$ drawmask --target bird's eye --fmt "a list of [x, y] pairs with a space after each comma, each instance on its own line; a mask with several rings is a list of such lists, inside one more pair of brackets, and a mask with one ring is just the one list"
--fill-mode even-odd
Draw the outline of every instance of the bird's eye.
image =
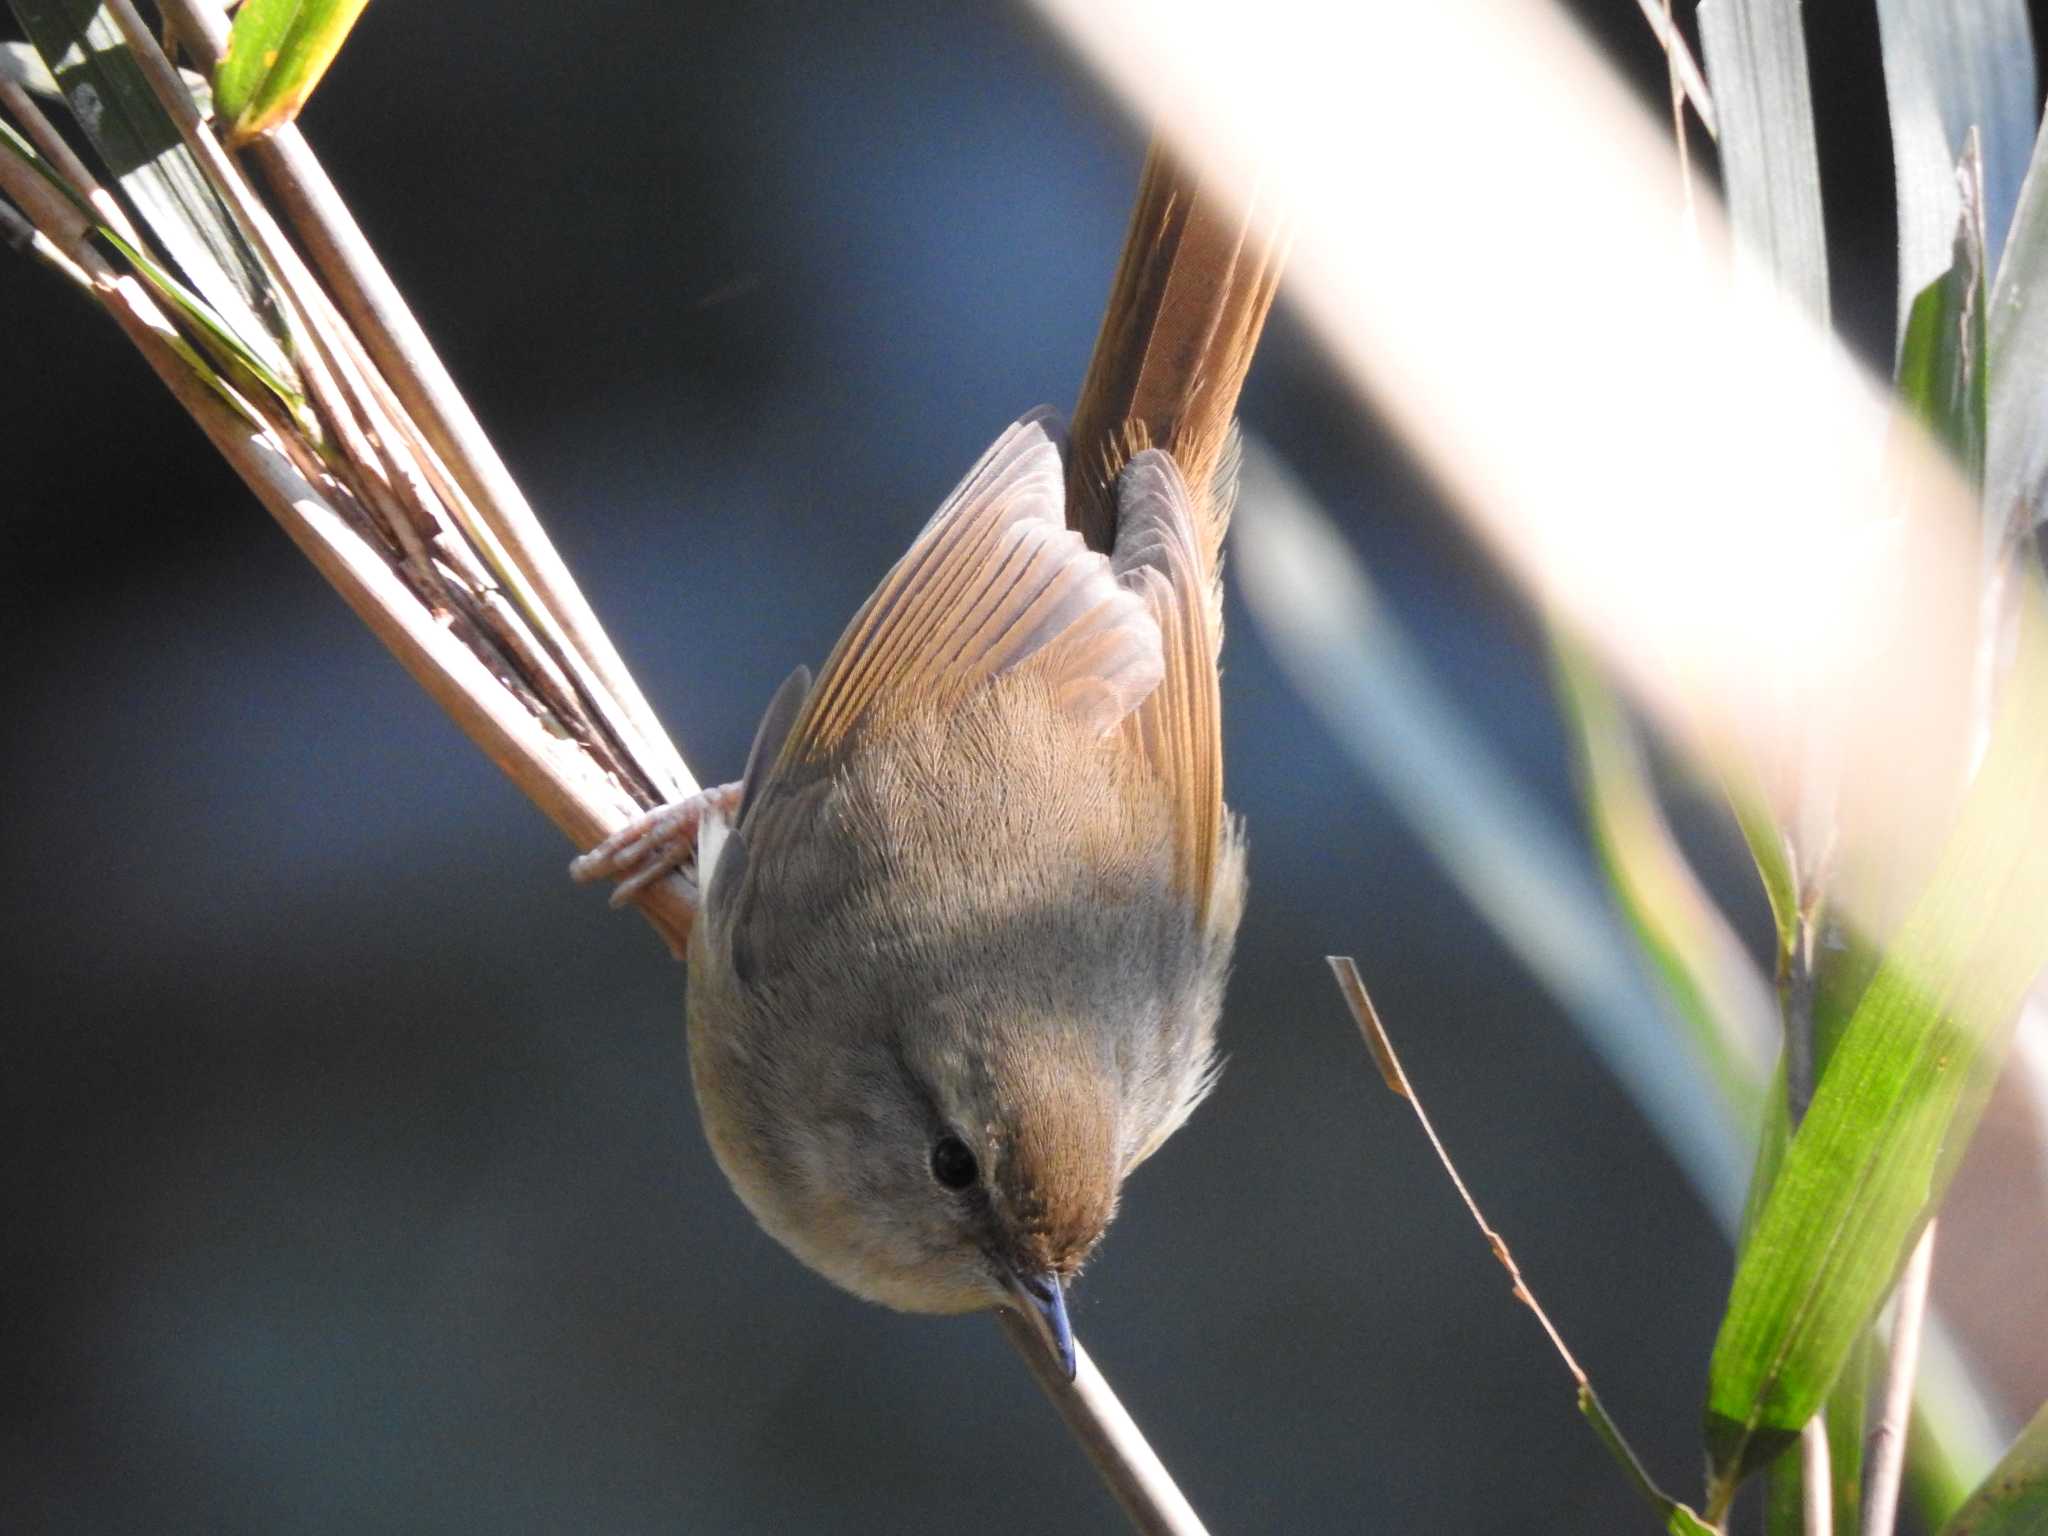
[[942, 1137], [934, 1144], [931, 1155], [931, 1172], [935, 1180], [949, 1191], [963, 1191], [974, 1185], [978, 1177], [978, 1166], [973, 1153], [958, 1136], [949, 1134]]

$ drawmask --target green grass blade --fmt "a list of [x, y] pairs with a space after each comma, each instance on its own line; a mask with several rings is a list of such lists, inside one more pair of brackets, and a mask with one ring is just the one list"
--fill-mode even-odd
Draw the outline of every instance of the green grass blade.
[[2021, 1002], [2048, 956], [2048, 728], [2048, 633], [2036, 601], [2023, 610], [2022, 646], [2006, 708], [1932, 880], [1914, 906], [1857, 1007], [1773, 1184], [1738, 1267], [1711, 1364], [1705, 1428], [1713, 1485], [1708, 1512], [1720, 1513], [1741, 1477], [1774, 1458], [1821, 1405], [1876, 1310], [1969, 1141]]
[[15, 14], [50, 69], [101, 161], [165, 259], [269, 375], [297, 384], [285, 341], [285, 327], [273, 301], [267, 274], [150, 88], [114, 22], [97, 0], [10, 0]]
[[1582, 1415], [1629, 1479], [1660, 1519], [1667, 1536], [1721, 1536], [1689, 1507], [1667, 1495], [1652, 1481], [1589, 1383], [1581, 1382], [1578, 1393], [1578, 1404]]
[[1765, 1092], [1755, 1162], [1737, 1235], [1736, 1250], [1739, 1256], [1746, 1251], [1785, 1156], [1791, 1138], [1784, 1063], [1782, 1057]]
[[1951, 236], [1950, 261], [1942, 275], [1916, 295], [1910, 309], [1898, 365], [1897, 391], [1910, 410], [1952, 452], [1973, 483], [1981, 483], [1985, 461], [1987, 398], [1986, 259], [1978, 143], [1973, 132], [1955, 173], [1958, 213]]
[[1993, 1471], [1941, 1529], [1940, 1536], [2048, 1536], [2048, 1404], [2043, 1405]]
[[1882, 58], [1892, 135], [1899, 231], [1899, 333], [1902, 343], [1912, 302], [1947, 268], [1960, 205], [1953, 169], [1963, 156], [1968, 131], [1975, 126], [1981, 140], [1987, 268], [1996, 270], [2034, 142], [2036, 97], [2032, 37], [2025, 0], [1878, 0]]
[[1779, 286], [1815, 320], [1825, 325], [1829, 315], [1828, 274], [1812, 102], [1799, 0], [1702, 0], [1697, 13], [1704, 61], [1716, 107], [1719, 128], [1717, 142], [1733, 227], [1743, 248], [1764, 265]]
[[1778, 955], [1790, 954], [1795, 943], [1800, 919], [1800, 904], [1790, 842], [1775, 818], [1759, 777], [1752, 771], [1745, 774], [1723, 768], [1722, 787], [1740, 831], [1758, 871], [1772, 915]]
[[332, 62], [365, 6], [367, 0], [247, 0], [237, 15], [216, 76], [216, 102], [223, 121], [228, 122], [230, 143], [242, 144], [296, 117]]

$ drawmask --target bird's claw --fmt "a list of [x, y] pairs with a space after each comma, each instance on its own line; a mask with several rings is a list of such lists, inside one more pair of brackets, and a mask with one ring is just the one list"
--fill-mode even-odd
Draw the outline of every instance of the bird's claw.
[[734, 783], [711, 788], [649, 810], [620, 828], [591, 851], [570, 862], [571, 879], [583, 884], [610, 878], [619, 881], [609, 900], [614, 908], [630, 903], [639, 892], [673, 872], [684, 871], [694, 866], [701, 820], [708, 809], [730, 817], [737, 811], [742, 785]]

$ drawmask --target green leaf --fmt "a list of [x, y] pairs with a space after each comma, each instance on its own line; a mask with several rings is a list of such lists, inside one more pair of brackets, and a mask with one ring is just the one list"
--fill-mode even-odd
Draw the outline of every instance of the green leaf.
[[150, 88], [113, 19], [96, 0], [11, 0], [13, 11], [50, 69], [87, 138], [162, 255], [248, 353], [261, 360], [263, 371], [298, 390], [296, 370], [289, 360], [285, 329], [266, 271]]
[[1959, 203], [1953, 169], [1963, 156], [1968, 133], [1974, 126], [1980, 136], [1984, 194], [1983, 217], [1988, 270], [1997, 268], [2035, 137], [2037, 101], [2033, 43], [2025, 0], [1878, 0], [1882, 58], [1893, 144], [1899, 237], [1899, 332], [1902, 342], [1912, 302], [1948, 266]]
[[1754, 771], [1743, 773], [1725, 765], [1721, 775], [1723, 791], [1760, 877], [1772, 915], [1779, 956], [1790, 955], [1796, 943], [1801, 914], [1792, 850], [1770, 807], [1767, 796]]
[[1941, 1536], [2048, 1536], [2048, 1404], [2044, 1404], [2020, 1435], [2006, 1455], [1941, 1530]]
[[229, 123], [229, 141], [241, 145], [295, 118], [334, 59], [366, 4], [366, 0], [247, 0], [238, 13], [216, 75], [216, 102], [221, 117]]
[[1790, 1143], [1790, 1131], [1785, 1067], [1782, 1057], [1765, 1092], [1755, 1161], [1736, 1238], [1737, 1255], [1746, 1252]]
[[2036, 600], [2023, 607], [2019, 659], [1991, 745], [1931, 880], [1912, 909], [1855, 1009], [1768, 1194], [1736, 1273], [1712, 1360], [1705, 1425], [1712, 1480], [1709, 1515], [1722, 1513], [1741, 1478], [1782, 1451], [1821, 1404], [1883, 1299], [1970, 1138], [2004, 1051], [2017, 1008], [2048, 957], [2048, 707], [2048, 629]]
[[1897, 391], [1914, 415], [1951, 451], [1974, 484], [1982, 481], [1985, 460], [1987, 400], [1986, 276], [1981, 177], [1977, 138], [1971, 133], [1955, 175], [1959, 196], [1949, 264], [1943, 274], [1916, 296], [1910, 310], [1898, 364]]
[[1779, 287], [1823, 326], [1829, 313], [1828, 275], [1812, 103], [1799, 0], [1702, 0], [1697, 12], [1703, 57], [1718, 115], [1717, 144], [1733, 227], [1740, 245], [1771, 273]]

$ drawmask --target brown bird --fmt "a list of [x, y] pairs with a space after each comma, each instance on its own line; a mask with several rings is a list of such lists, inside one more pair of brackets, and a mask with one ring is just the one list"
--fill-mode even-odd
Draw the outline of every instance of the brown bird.
[[1154, 150], [1071, 433], [1046, 409], [1013, 424], [951, 494], [846, 629], [816, 679], [796, 671], [768, 706], [741, 780], [652, 812], [571, 866], [578, 879], [624, 876], [615, 900], [691, 864], [701, 904], [687, 959], [691, 1071], [709, 1142], [733, 1186], [766, 1230], [808, 1265], [856, 1294], [905, 1310], [946, 1313], [1013, 1305], [1034, 1319], [1070, 1377], [1074, 1360], [1063, 1290], [1106, 1230], [1126, 1177], [1182, 1123], [1212, 1084], [1215, 1029], [1244, 892], [1244, 838], [1223, 804], [1218, 685], [1220, 552], [1235, 487], [1232, 411], [1277, 282], [1281, 246]]

